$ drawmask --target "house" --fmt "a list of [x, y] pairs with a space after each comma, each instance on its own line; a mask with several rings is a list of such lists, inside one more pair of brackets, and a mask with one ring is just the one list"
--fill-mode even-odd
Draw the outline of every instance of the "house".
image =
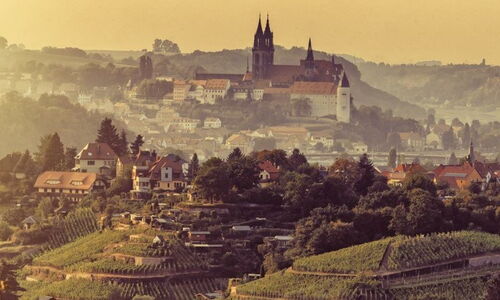
[[21, 224], [24, 230], [28, 230], [29, 229], [33, 226], [39, 223], [37, 219], [33, 216], [30, 216], [26, 218], [21, 222]]
[[363, 154], [368, 152], [368, 147], [365, 143], [359, 142], [354, 142], [356, 143], [352, 143], [352, 149], [354, 153], [359, 154]]
[[461, 190], [468, 188], [473, 182], [479, 183], [483, 181], [483, 178], [476, 168], [468, 162], [466, 162], [461, 165], [440, 165], [432, 171], [435, 177], [434, 182], [437, 184], [447, 184], [450, 189]]
[[388, 184], [391, 185], [400, 186], [408, 175], [417, 173], [426, 174], [427, 172], [420, 164], [416, 163], [409, 164], [401, 164], [397, 166], [394, 170], [390, 171], [385, 171], [380, 173], [388, 179]]
[[406, 149], [410, 151], [420, 151], [424, 150], [426, 142], [426, 138], [415, 132], [402, 132], [398, 133], [399, 136], [401, 141], [401, 145]]
[[170, 123], [170, 127], [168, 128], [172, 128], [176, 130], [193, 132], [198, 126], [200, 124], [200, 120], [196, 119], [186, 118], [174, 118]]
[[267, 161], [259, 162], [258, 166], [260, 170], [259, 177], [259, 182], [261, 186], [266, 186], [273, 182], [277, 181], [279, 178], [280, 173], [279, 169], [274, 166], [269, 160], [265, 160]]
[[247, 225], [241, 225], [235, 226], [237, 225], [233, 226], [232, 225], [231, 230], [234, 232], [240, 232], [247, 233], [252, 231], [251, 227]]
[[[177, 156], [172, 154], [159, 158], [154, 161], [149, 160], [152, 158], [144, 154], [141, 166], [135, 164], [132, 171], [133, 187], [133, 193], [139, 194], [142, 193], [150, 193], [154, 191], [175, 191], [183, 189], [187, 186], [188, 181], [188, 172], [189, 164]], [[156, 152], [153, 157], [156, 158]]]
[[133, 161], [131, 157], [127, 154], [118, 157], [116, 164], [116, 177], [126, 177], [126, 176], [131, 174], [132, 169], [133, 165]]
[[329, 148], [333, 147], [334, 143], [334, 140], [331, 134], [330, 133], [322, 132], [318, 132], [311, 134], [310, 143], [310, 144], [314, 146], [320, 143], [325, 147]]
[[53, 197], [57, 197], [64, 196], [73, 201], [77, 201], [96, 190], [102, 190], [106, 187], [106, 183], [102, 180], [97, 178], [97, 173], [75, 172], [47, 171], [38, 176], [35, 182], [34, 187], [39, 195]]
[[442, 137], [444, 133], [449, 131], [452, 128], [448, 125], [444, 124], [440, 123], [441, 124], [437, 124], [432, 128], [431, 132], [426, 135], [426, 144], [428, 148], [435, 149], [443, 149]]
[[189, 239], [191, 243], [205, 243], [208, 239], [211, 233], [209, 232], [211, 231], [189, 231], [188, 236]]
[[118, 157], [108, 144], [102, 143], [92, 142], [94, 143], [89, 143], [79, 152], [75, 158], [75, 171], [84, 172], [95, 173], [100, 175], [111, 176], [115, 168]]
[[210, 79], [206, 81], [204, 100], [204, 103], [213, 104], [218, 100], [225, 98], [230, 87], [230, 80], [226, 79]]
[[222, 126], [221, 120], [218, 118], [206, 118], [204, 121], [204, 128], [221, 128]]
[[265, 237], [264, 240], [264, 244], [274, 247], [275, 249], [279, 249], [283, 250], [286, 249], [291, 248], [293, 239], [293, 236], [289, 235], [277, 235], [273, 237]]
[[173, 88], [173, 100], [180, 103], [186, 99], [189, 91], [191, 87], [191, 85], [185, 81], [174, 81]]

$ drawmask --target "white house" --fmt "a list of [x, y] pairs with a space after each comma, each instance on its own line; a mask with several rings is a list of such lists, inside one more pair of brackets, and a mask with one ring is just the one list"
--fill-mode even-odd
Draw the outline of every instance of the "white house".
[[111, 175], [114, 168], [115, 170], [116, 162], [118, 157], [108, 144], [104, 143], [88, 143], [77, 155], [75, 158], [75, 166], [74, 170], [81, 172], [87, 172], [105, 175]]
[[329, 115], [336, 115], [336, 90], [334, 82], [313, 82], [297, 81], [291, 86], [290, 93], [290, 98], [292, 102], [301, 99], [308, 99], [311, 109], [311, 116], [319, 117]]
[[206, 118], [204, 121], [204, 128], [221, 128], [222, 126], [221, 120], [218, 118]]
[[224, 79], [210, 79], [209, 81], [208, 79], [205, 88], [204, 102], [206, 103], [213, 104], [219, 99], [223, 99], [226, 95], [230, 87], [230, 80]]

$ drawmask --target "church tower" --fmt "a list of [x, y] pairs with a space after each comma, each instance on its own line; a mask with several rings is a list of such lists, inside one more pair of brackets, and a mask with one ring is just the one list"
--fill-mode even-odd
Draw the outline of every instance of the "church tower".
[[254, 36], [254, 44], [252, 50], [252, 75], [254, 80], [264, 79], [267, 76], [269, 68], [274, 62], [274, 53], [273, 34], [270, 28], [269, 21], [269, 16], [267, 17], [266, 26], [264, 31], [262, 30], [261, 19], [259, 15], [259, 20], [256, 32]]
[[305, 76], [308, 81], [310, 81], [314, 80], [315, 74], [316, 73], [315, 66], [313, 51], [312, 46], [311, 39], [309, 38], [307, 54], [306, 58], [304, 62], [305, 66]]
[[344, 70], [341, 77], [337, 91], [337, 99], [336, 114], [338, 122], [350, 123], [351, 98], [350, 85], [346, 74]]

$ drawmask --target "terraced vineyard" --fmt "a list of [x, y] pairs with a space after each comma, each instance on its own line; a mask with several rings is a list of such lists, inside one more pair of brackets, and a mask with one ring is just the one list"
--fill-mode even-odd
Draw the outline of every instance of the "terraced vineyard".
[[130, 299], [135, 295], [149, 295], [161, 299], [192, 300], [195, 294], [210, 292], [223, 288], [217, 284], [214, 279], [206, 278], [195, 278], [193, 279], [162, 281], [149, 281], [133, 283], [121, 283], [120, 286], [122, 290], [122, 296], [126, 299]]
[[33, 262], [36, 265], [49, 266], [61, 268], [66, 267], [79, 262], [90, 259], [95, 255], [101, 253], [108, 244], [124, 241], [128, 238], [127, 232], [107, 230], [103, 232], [95, 232], [63, 246], [46, 252], [34, 259]]
[[118, 299], [122, 291], [122, 289], [118, 286], [103, 282], [99, 282], [82, 279], [70, 279], [66, 280], [58, 281], [52, 283], [38, 282], [23, 282], [22, 287], [29, 291], [22, 295], [21, 299], [38, 299], [39, 296], [44, 295], [51, 295], [51, 296], [63, 299], [84, 300], [90, 299], [95, 300], [101, 300]]
[[299, 271], [337, 273], [354, 273], [368, 271], [376, 271], [379, 267], [387, 247], [394, 238], [388, 238], [360, 245], [350, 247], [335, 251], [309, 257], [296, 260], [293, 264], [293, 269]]
[[391, 289], [391, 294], [394, 295], [395, 299], [483, 299], [484, 293], [486, 286], [486, 279], [475, 277], [477, 278], [472, 278], [460, 280], [450, 280], [442, 282], [433, 283], [422, 285], [418, 285], [395, 289]]
[[423, 266], [454, 259], [500, 250], [500, 236], [482, 232], [461, 231], [457, 232], [433, 234], [425, 236], [398, 238], [391, 243], [391, 252], [388, 258], [388, 269], [395, 270]]
[[65, 244], [73, 241], [81, 237], [94, 232], [98, 230], [99, 226], [95, 215], [90, 209], [86, 208], [82, 208], [68, 214], [65, 218], [60, 220], [56, 222], [55, 227], [56, 228], [49, 238], [49, 245], [51, 248], [55, 248]]
[[295, 274], [286, 271], [282, 271], [270, 275], [258, 280], [252, 281], [237, 287], [237, 294], [264, 297], [294, 299], [336, 299], [340, 297], [345, 297], [355, 292], [358, 286], [369, 286], [377, 290], [378, 282], [360, 277], [351, 279], [343, 279], [331, 276], [318, 276]]

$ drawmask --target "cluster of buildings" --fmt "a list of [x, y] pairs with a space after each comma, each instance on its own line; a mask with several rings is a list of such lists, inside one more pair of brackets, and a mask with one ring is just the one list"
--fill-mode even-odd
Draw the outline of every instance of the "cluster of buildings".
[[418, 163], [400, 164], [393, 169], [379, 170], [381, 174], [386, 177], [389, 185], [401, 185], [408, 176], [417, 173], [424, 174], [434, 181], [435, 184], [447, 187], [454, 190], [464, 190], [471, 186], [471, 184], [476, 183], [480, 185], [482, 190], [485, 190], [489, 184], [500, 184], [500, 163], [496, 162], [488, 163], [476, 160], [473, 147], [471, 142], [468, 158], [464, 162], [454, 165], [439, 165], [431, 171], [427, 170]]

